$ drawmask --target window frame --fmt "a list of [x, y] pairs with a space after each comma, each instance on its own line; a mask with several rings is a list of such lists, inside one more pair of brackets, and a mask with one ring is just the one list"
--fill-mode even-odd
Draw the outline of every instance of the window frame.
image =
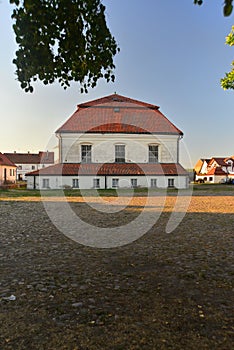
[[[138, 187], [137, 180], [136, 178], [131, 178], [130, 182], [131, 180], [131, 188], [137, 188]], [[135, 182], [135, 184], [132, 183]]]
[[157, 188], [157, 178], [151, 178], [150, 183], [150, 187], [153, 188]]
[[[156, 144], [149, 144], [148, 147], [148, 161], [149, 163], [154, 164], [159, 163], [159, 146]], [[156, 148], [155, 150], [151, 150], [150, 148]]]
[[[125, 163], [126, 161], [126, 145], [122, 144], [115, 144], [115, 163]], [[117, 150], [117, 148], [122, 148], [122, 150]]]
[[73, 178], [72, 181], [72, 188], [78, 188], [79, 190], [79, 179], [77, 178]]
[[[112, 188], [119, 188], [119, 178], [112, 178]], [[113, 183], [116, 182], [116, 184]]]
[[94, 178], [93, 181], [93, 188], [96, 189], [100, 189], [100, 178]]
[[175, 188], [175, 179], [173, 178], [168, 178], [168, 188]]
[[[91, 163], [92, 163], [92, 145], [90, 144], [82, 144], [81, 147], [81, 163], [86, 163], [84, 164]], [[84, 150], [84, 148], [90, 148], [90, 150]]]
[[43, 178], [42, 181], [42, 188], [47, 189], [51, 187], [49, 186], [50, 184], [49, 185], [50, 181], [49, 180], [51, 179], [48, 178]]

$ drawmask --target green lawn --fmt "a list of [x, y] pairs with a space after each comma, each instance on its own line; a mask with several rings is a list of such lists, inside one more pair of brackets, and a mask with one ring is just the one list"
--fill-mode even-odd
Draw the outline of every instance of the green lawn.
[[[40, 197], [41, 195], [46, 196], [62, 196], [64, 195], [68, 197], [77, 196], [97, 196], [97, 190], [82, 190], [82, 191], [74, 189], [56, 190], [42, 190], [44, 191], [36, 190], [28, 190], [24, 188], [18, 188], [16, 189], [12, 189], [4, 190], [0, 189], [0, 197]], [[218, 184], [195, 184], [190, 186], [195, 192], [204, 191], [208, 194], [216, 193], [225, 191], [234, 192], [234, 185]], [[110, 196], [127, 195], [131, 195], [132, 191], [129, 189], [122, 189], [117, 191], [114, 189], [106, 189], [108, 190], [102, 189], [104, 190], [98, 190], [99, 196]], [[138, 188], [134, 190], [134, 194], [139, 195], [146, 196], [149, 191], [149, 195], [153, 190], [145, 188]], [[167, 189], [167, 193], [177, 193], [177, 189]], [[165, 189], [158, 189], [157, 192], [165, 193]]]

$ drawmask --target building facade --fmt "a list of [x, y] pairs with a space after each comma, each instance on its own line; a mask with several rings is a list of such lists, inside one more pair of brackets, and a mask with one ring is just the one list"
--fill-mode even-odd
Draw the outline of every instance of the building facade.
[[27, 179], [26, 178], [25, 174], [32, 171], [37, 170], [38, 170], [47, 166], [54, 164], [54, 152], [44, 152], [40, 151], [39, 153], [16, 153], [18, 152], [10, 153], [5, 153], [5, 154], [17, 167], [16, 173], [16, 177], [18, 181], [24, 181]]
[[106, 97], [79, 105], [75, 112], [56, 132], [59, 143], [59, 164], [36, 171], [27, 174], [28, 188], [62, 188], [66, 187], [87, 189], [92, 188], [116, 188], [139, 187], [167, 187], [186, 188], [188, 184], [188, 175], [184, 168], [179, 164], [179, 142], [184, 134], [175, 126], [159, 111], [159, 107], [118, 95], [114, 94]]
[[0, 153], [0, 185], [11, 184], [16, 182], [16, 166], [9, 158], [5, 156], [5, 154]]

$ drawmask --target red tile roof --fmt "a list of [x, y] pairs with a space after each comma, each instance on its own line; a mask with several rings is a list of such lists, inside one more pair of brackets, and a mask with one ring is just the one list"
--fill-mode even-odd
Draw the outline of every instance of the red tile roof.
[[82, 133], [86, 132], [91, 133], [147, 133], [170, 134], [174, 134], [183, 135], [182, 131], [180, 130], [174, 125], [159, 111], [159, 107], [154, 105], [128, 98], [117, 94], [113, 94], [102, 98], [78, 105], [77, 109], [74, 113], [55, 133], [72, 133], [77, 132]]
[[53, 164], [54, 162], [54, 152], [44, 152], [40, 151], [38, 154], [32, 153], [5, 153], [5, 154], [10, 160], [16, 164], [41, 164], [39, 163], [48, 164]]
[[217, 168], [213, 168], [207, 172], [208, 173], [204, 175], [215, 175], [220, 176], [229, 175], [219, 167], [215, 167]]
[[188, 175], [187, 171], [179, 164], [171, 163], [165, 163], [155, 164], [143, 163], [139, 164], [133, 163], [107, 163], [103, 164], [93, 163], [88, 164], [72, 163], [65, 163], [63, 164], [58, 164], [51, 166], [35, 171], [28, 173], [27, 176], [36, 176], [40, 175], [49, 176], [62, 176], [93, 175], [103, 175], [116, 176], [131, 175], [135, 176], [150, 175], [175, 175], [173, 176], [182, 175]]
[[211, 158], [211, 159], [208, 165], [209, 166], [215, 162], [219, 165], [217, 166], [227, 166], [227, 165], [225, 161], [226, 158], [224, 157], [215, 157]]
[[0, 151], [0, 165], [2, 165], [16, 167], [16, 166], [4, 153], [3, 155]]

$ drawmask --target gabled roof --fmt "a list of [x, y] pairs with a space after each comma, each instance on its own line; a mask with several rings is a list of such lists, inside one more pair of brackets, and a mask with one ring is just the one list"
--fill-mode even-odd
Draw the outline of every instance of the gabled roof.
[[47, 164], [53, 164], [54, 162], [54, 152], [44, 152], [40, 151], [38, 154], [32, 153], [5, 153], [5, 154], [10, 160], [16, 164], [42, 164], [40, 163]]
[[133, 163], [107, 163], [103, 164], [93, 163], [88, 164], [74, 163], [67, 163], [61, 164], [61, 163], [28, 173], [27, 176], [36, 176], [40, 175], [49, 176], [57, 176], [61, 175], [66, 176], [91, 175], [99, 176], [104, 175], [120, 176], [125, 175], [141, 176], [142, 175], [172, 175], [176, 176], [181, 175], [188, 175], [187, 171], [179, 164], [171, 163], [165, 163], [155, 164], [143, 163], [139, 164]]
[[[225, 176], [228, 174], [219, 167], [215, 167], [217, 168], [213, 168], [207, 172], [208, 173], [204, 175], [216, 175], [222, 176], [225, 175]], [[205, 174], [201, 174], [203, 175]]]
[[226, 162], [225, 161], [225, 157], [215, 157], [211, 158], [211, 159], [208, 165], [209, 165], [209, 166], [215, 162], [219, 165], [217, 166], [227, 166]]
[[57, 133], [128, 133], [143, 133], [172, 134], [183, 135], [182, 131], [180, 130], [167, 119], [159, 110], [158, 106], [132, 99], [117, 94], [113, 94], [108, 96], [78, 105], [76, 110], [73, 114], [56, 132]]
[[0, 165], [6, 166], [10, 166], [15, 167], [17, 166], [4, 154], [3, 155], [0, 151]]

